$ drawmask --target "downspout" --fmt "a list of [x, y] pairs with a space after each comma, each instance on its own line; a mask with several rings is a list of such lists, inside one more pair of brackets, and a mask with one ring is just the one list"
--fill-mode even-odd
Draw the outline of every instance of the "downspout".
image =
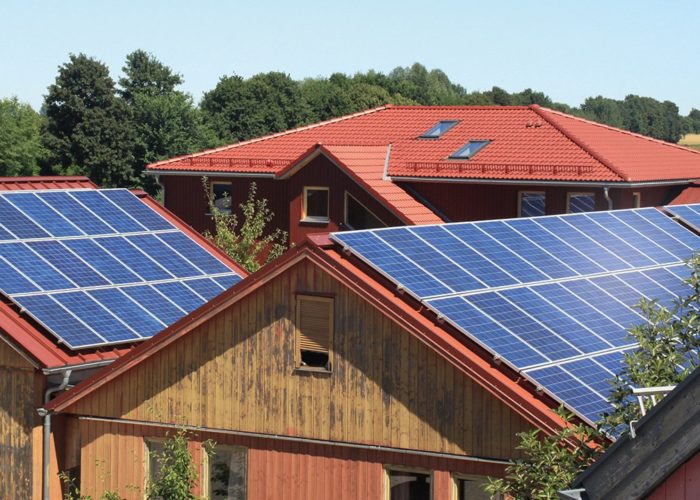
[[608, 204], [608, 210], [613, 210], [613, 204], [612, 200], [609, 195], [609, 186], [604, 186], [603, 188], [604, 196]]
[[[50, 500], [49, 484], [50, 468], [50, 448], [51, 426], [51, 413], [44, 408], [37, 408], [38, 415], [43, 418], [43, 436], [42, 469], [42, 486], [43, 490], [42, 495], [42, 500]], [[46, 390], [44, 396], [44, 404], [47, 404], [54, 393], [64, 390], [68, 386], [72, 370], [70, 369], [63, 371], [63, 377], [61, 383], [57, 386]]]

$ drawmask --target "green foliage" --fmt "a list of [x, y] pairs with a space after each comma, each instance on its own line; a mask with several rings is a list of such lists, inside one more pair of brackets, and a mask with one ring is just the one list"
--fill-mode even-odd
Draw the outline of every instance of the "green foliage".
[[[66, 491], [63, 495], [63, 500], [92, 500], [91, 495], [83, 495], [77, 485], [76, 486], [75, 478], [71, 477], [67, 472], [62, 471], [58, 474], [60, 482], [63, 484]], [[105, 490], [100, 497], [100, 500], [121, 500], [124, 498], [116, 492], [111, 490]]]
[[71, 54], [69, 62], [60, 67], [55, 83], [49, 86], [44, 105], [47, 118], [47, 133], [44, 137], [45, 146], [51, 153], [50, 166], [63, 173], [88, 175], [94, 182], [106, 187], [131, 185], [133, 176], [132, 131], [127, 120], [128, 113], [124, 103], [116, 98], [114, 84], [105, 65], [83, 54], [75, 55]]
[[215, 229], [215, 235], [206, 231], [203, 235], [248, 271], [253, 272], [261, 267], [260, 259], [267, 252], [265, 262], [269, 262], [281, 255], [286, 249], [287, 234], [278, 228], [271, 232], [266, 232], [266, 228], [274, 215], [267, 205], [267, 199], [256, 199], [257, 187], [253, 181], [250, 185], [247, 200], [239, 206], [243, 217], [243, 223], [239, 226], [239, 220], [236, 212], [225, 213], [216, 208], [208, 180], [205, 176], [203, 183], [208, 202], [209, 210], [213, 218]]
[[21, 103], [15, 98], [0, 99], [0, 176], [12, 176], [33, 175], [39, 172], [40, 161], [45, 157], [46, 152], [41, 143], [41, 130], [43, 123], [43, 118], [28, 105]]
[[485, 490], [491, 494], [508, 495], [517, 499], [553, 499], [558, 498], [557, 492], [569, 484], [577, 475], [594, 461], [601, 449], [594, 443], [604, 441], [597, 431], [585, 424], [575, 423], [573, 416], [562, 407], [556, 411], [567, 425], [560, 431], [553, 435], [543, 437], [540, 430], [519, 433], [520, 442], [517, 448], [523, 451], [526, 458], [517, 460], [507, 467], [505, 479], [491, 479]]
[[168, 438], [164, 443], [164, 448], [162, 452], [153, 452], [159, 465], [157, 476], [149, 479], [146, 488], [145, 495], [147, 499], [188, 500], [197, 498], [192, 494], [192, 489], [197, 483], [197, 469], [188, 448], [188, 435], [186, 430], [180, 428], [176, 433]]
[[603, 416], [601, 424], [603, 430], [611, 434], [629, 432], [628, 422], [641, 418], [641, 412], [637, 398], [632, 393], [632, 388], [652, 387], [676, 385], [700, 365], [699, 359], [700, 351], [700, 257], [696, 256], [691, 259], [692, 272], [688, 282], [693, 291], [687, 297], [677, 299], [671, 309], [664, 307], [653, 301], [642, 301], [639, 308], [648, 321], [630, 330], [631, 340], [638, 343], [639, 347], [630, 353], [625, 353], [622, 371], [613, 379], [613, 389], [609, 399], [615, 410]]

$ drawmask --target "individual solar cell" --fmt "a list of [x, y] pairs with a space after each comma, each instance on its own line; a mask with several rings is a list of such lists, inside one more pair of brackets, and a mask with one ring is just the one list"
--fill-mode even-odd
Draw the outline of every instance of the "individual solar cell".
[[130, 286], [120, 289], [128, 296], [155, 315], [161, 321], [167, 325], [170, 325], [185, 315], [185, 312], [180, 309], [149, 285], [141, 285], [137, 286]]
[[[411, 228], [413, 232], [428, 241], [440, 251], [449, 256], [463, 268], [468, 269], [471, 274], [479, 277], [479, 281], [490, 287], [506, 286], [518, 283], [516, 279], [511, 276], [481, 255], [470, 248], [461, 240], [440, 226], [418, 226]], [[474, 289], [482, 288], [479, 284]]]
[[677, 262], [678, 258], [672, 253], [663, 248], [663, 246], [641, 233], [636, 229], [632, 227], [615, 215], [615, 212], [594, 212], [586, 215], [591, 219], [634, 246], [655, 262], [659, 264], [665, 264]]
[[223, 287], [224, 290], [226, 290], [237, 284], [237, 283], [241, 281], [241, 277], [234, 274], [222, 276], [212, 278], [216, 283]]
[[36, 195], [28, 192], [22, 193], [8, 193], [4, 194], [4, 198], [20, 210], [38, 224], [47, 232], [56, 237], [67, 236], [78, 236], [84, 233], [58, 213], [53, 210]]
[[20, 293], [26, 293], [39, 291], [39, 289], [33, 284], [14, 267], [7, 263], [4, 259], [0, 259], [0, 290], [6, 294], [10, 295]]
[[376, 236], [373, 232], [359, 232], [357, 233], [341, 233], [336, 236], [340, 243], [349, 245], [355, 250], [375, 265], [379, 270], [392, 277], [396, 282], [412, 292], [419, 297], [423, 297], [451, 293], [451, 290], [431, 276]]
[[43, 192], [36, 195], [45, 201], [45, 202], [88, 235], [109, 234], [116, 232], [66, 192]]
[[473, 276], [465, 271], [414, 235], [408, 228], [393, 228], [376, 233], [378, 237], [394, 248], [400, 249], [401, 253], [414, 262], [420, 262], [422, 269], [436, 278], [450, 288], [452, 292], [460, 292], [483, 288], [483, 284], [479, 283]]
[[495, 221], [493, 222], [478, 223], [478, 227], [526, 261], [532, 263], [537, 263], [537, 268], [551, 278], [562, 278], [576, 276], [577, 274], [573, 269], [540, 247], [512, 228], [505, 221]]
[[60, 273], [28, 248], [24, 243], [6, 243], [0, 245], [0, 255], [11, 265], [15, 268], [22, 270], [23, 274], [29, 277], [39, 286], [44, 290], [54, 290], [75, 288], [75, 285], [68, 280], [64, 275]]
[[53, 298], [107, 340], [107, 342], [118, 342], [134, 340], [139, 338], [136, 334], [100, 305], [84, 292], [77, 291], [75, 292], [52, 294]]
[[36, 241], [27, 243], [27, 245], [44, 259], [61, 271], [61, 273], [74, 282], [77, 286], [82, 287], [100, 286], [109, 285], [110, 283], [72, 253], [59, 241]]
[[174, 229], [174, 226], [159, 214], [150, 208], [133, 194], [125, 189], [109, 189], [100, 191], [103, 195], [137, 220], [149, 230], [163, 230]]
[[104, 344], [105, 340], [68, 312], [48, 295], [36, 295], [32, 296], [25, 296], [12, 299], [49, 330], [57, 333], [61, 341], [73, 349]]
[[130, 269], [138, 273], [139, 276], [146, 280], [156, 280], [171, 279], [174, 277], [164, 269], [158, 265], [145, 254], [130, 243], [123, 237], [107, 237], [92, 240], [120, 261]]
[[582, 275], [600, 273], [606, 270], [597, 264], [577, 249], [567, 243], [556, 235], [548, 231], [536, 221], [540, 219], [516, 219], [505, 221], [507, 225], [547, 250], [551, 254], [561, 261], [564, 262], [578, 273]]
[[186, 235], [180, 232], [165, 233], [159, 234], [156, 236], [200, 269], [207, 274], [215, 274], [232, 272], [232, 270]]
[[535, 219], [536, 222], [587, 256], [608, 271], [617, 271], [633, 267], [597, 243], [589, 237], [580, 231], [576, 229], [577, 225], [586, 215], [576, 215], [578, 216], [558, 217], [547, 217]]
[[72, 239], [61, 242], [68, 248], [88, 263], [97, 271], [107, 278], [112, 284], [121, 284], [132, 283], [142, 281], [142, 279], [104, 249], [98, 245], [95, 241], [86, 239]]
[[513, 277], [523, 283], [548, 280], [548, 276], [535, 268], [535, 267], [518, 256], [477, 228], [475, 224], [469, 223], [464, 224], [454, 224], [443, 227], [448, 231], [480, 253], [508, 273]]
[[146, 228], [110, 201], [97, 190], [86, 190], [82, 191], [71, 191], [70, 195], [89, 209], [92, 213], [96, 215], [119, 233], [142, 232], [147, 230]]
[[563, 336], [582, 353], [593, 352], [608, 348], [611, 346], [598, 337], [590, 330], [578, 322], [564, 311], [556, 307], [556, 303], [552, 304], [534, 291], [526, 287], [501, 291], [501, 295], [517, 305], [544, 325]]
[[[555, 360], [582, 354], [582, 351], [577, 349], [523, 311], [514, 305], [499, 294], [494, 292], [489, 292], [465, 297], [465, 300], [506, 328], [512, 335], [517, 337], [550, 360]], [[498, 352], [506, 359], [510, 359], [509, 352], [507, 348]]]
[[153, 287], [159, 291], [169, 299], [183, 309], [188, 313], [196, 309], [204, 303], [204, 300], [201, 298], [194, 292], [181, 283], [177, 282], [169, 282], [153, 285]]
[[50, 237], [49, 233], [45, 231], [28, 217], [22, 213], [4, 198], [0, 196], [0, 222], [5, 229], [9, 231], [18, 238], [22, 239], [27, 238], [41, 238]]
[[210, 278], [199, 278], [201, 279], [188, 280], [185, 282], [187, 286], [196, 292], [206, 300], [208, 301], [222, 293], [225, 288], [221, 286], [214, 280]]
[[87, 292], [88, 295], [108, 309], [114, 315], [120, 319], [134, 330], [142, 337], [147, 338], [156, 334], [167, 326], [147, 312], [147, 310], [141, 307], [120, 290], [113, 288], [108, 289], [98, 289]]
[[140, 235], [126, 236], [125, 238], [155, 261], [161, 266], [169, 271], [174, 276], [179, 278], [203, 275], [200, 271], [170, 248], [154, 235]]
[[579, 217], [573, 217], [565, 218], [578, 230], [603, 247], [608, 251], [632, 267], [640, 267], [654, 265], [658, 263], [638, 251], [635, 247], [639, 245], [640, 238], [636, 238], [629, 243], [605, 229], [606, 228], [595, 222], [594, 218], [587, 215], [583, 215]]
[[[518, 338], [484, 313], [464, 300], [460, 297], [449, 297], [442, 299], [435, 299], [430, 302], [431, 308], [457, 325], [470, 334], [473, 338], [493, 351], [501, 355], [508, 361], [517, 367], [527, 366], [551, 361]], [[504, 352], [508, 352], [508, 356], [506, 358]]]

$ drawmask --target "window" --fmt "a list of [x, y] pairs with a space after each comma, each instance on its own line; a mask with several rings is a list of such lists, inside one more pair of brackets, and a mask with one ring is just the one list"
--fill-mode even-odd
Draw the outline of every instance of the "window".
[[634, 192], [632, 193], [633, 199], [633, 208], [640, 208], [641, 206], [641, 193], [639, 192]]
[[160, 474], [161, 470], [161, 464], [160, 457], [164, 451], [165, 447], [165, 440], [161, 438], [152, 438], [145, 441], [147, 461], [146, 462], [147, 467], [146, 474], [146, 483], [157, 478]]
[[296, 355], [297, 367], [327, 371], [331, 370], [331, 347], [333, 336], [334, 319], [333, 306], [333, 298], [320, 296], [304, 295], [297, 295], [296, 306], [296, 318], [297, 332]]
[[320, 222], [324, 223], [329, 221], [329, 189], [325, 187], [304, 187], [304, 194], [302, 221], [313, 222]]
[[214, 202], [215, 209], [222, 213], [230, 214], [232, 209], [232, 197], [231, 199], [232, 185], [230, 182], [211, 182], [211, 192]]
[[488, 484], [488, 480], [486, 477], [478, 476], [466, 476], [462, 477], [454, 477], [456, 494], [455, 497], [456, 500], [490, 500], [488, 499], [499, 500], [503, 497], [499, 495], [495, 496], [491, 496], [484, 491], [484, 486]]
[[246, 491], [247, 449], [243, 448], [220, 445], [216, 445], [212, 454], [208, 459], [208, 474], [209, 478], [208, 487], [208, 494], [207, 498], [214, 500], [225, 499], [238, 499], [242, 500], [246, 498]]
[[519, 193], [518, 208], [518, 217], [529, 217], [545, 215], [545, 202], [546, 200], [544, 192], [520, 191]]
[[460, 122], [453, 120], [447, 120], [439, 122], [424, 133], [419, 138], [439, 138], [443, 135], [453, 127]]
[[386, 226], [378, 218], [351, 195], [346, 192], [345, 195], [345, 224], [351, 229], [359, 230], [362, 229], [372, 229]]
[[567, 213], [573, 213], [590, 212], [595, 210], [595, 193], [567, 193]]
[[491, 142], [487, 140], [477, 140], [475, 141], [471, 141], [469, 142], [450, 156], [451, 159], [469, 159], [471, 158], [487, 145]]
[[388, 480], [389, 500], [430, 500], [431, 496], [431, 475], [426, 472], [417, 472], [387, 469]]

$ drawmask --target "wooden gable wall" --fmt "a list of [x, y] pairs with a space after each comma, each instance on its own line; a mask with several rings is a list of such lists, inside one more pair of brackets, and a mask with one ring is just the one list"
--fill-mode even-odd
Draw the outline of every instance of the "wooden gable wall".
[[[66, 411], [74, 414], [141, 421], [174, 423], [211, 429], [224, 429], [378, 445], [493, 458], [515, 458], [516, 432], [528, 429], [529, 424], [430, 349], [308, 260], [303, 260], [279, 276], [159, 352], [76, 403]], [[294, 360], [295, 292], [324, 292], [335, 296], [335, 327], [332, 374], [296, 372]]]

